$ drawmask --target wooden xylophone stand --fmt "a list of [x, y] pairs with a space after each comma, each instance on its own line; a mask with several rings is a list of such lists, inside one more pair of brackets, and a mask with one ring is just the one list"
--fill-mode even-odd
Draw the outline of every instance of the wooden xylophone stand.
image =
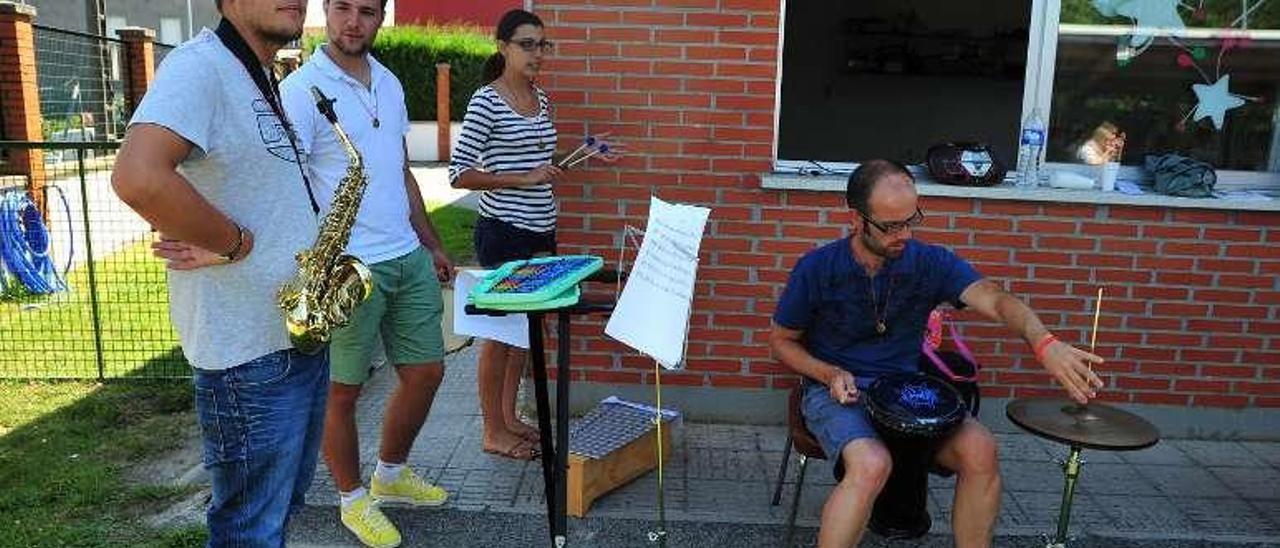
[[[612, 312], [615, 305], [614, 299], [592, 299], [585, 296], [577, 303], [572, 305], [531, 311], [513, 312], [479, 307], [469, 304], [464, 308], [467, 314], [494, 316], [504, 316], [510, 314], [527, 314], [531, 357], [535, 387], [535, 395], [541, 444], [541, 459], [551, 545], [555, 548], [563, 548], [567, 543], [567, 472], [569, 445], [569, 392], [571, 335], [570, 330], [572, 316]], [[549, 394], [547, 383], [547, 368], [542, 325], [544, 316], [554, 314], [557, 322], [557, 385], [555, 443], [552, 442]], [[619, 275], [613, 271], [600, 271], [587, 278], [585, 282], [616, 282]]]

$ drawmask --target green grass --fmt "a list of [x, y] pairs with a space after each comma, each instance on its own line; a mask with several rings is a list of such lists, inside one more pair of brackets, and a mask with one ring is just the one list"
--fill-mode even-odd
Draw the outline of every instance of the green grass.
[[[162, 359], [147, 371], [158, 376], [179, 377], [187, 375], [186, 362], [171, 352], [177, 345], [177, 336], [170, 325], [163, 263], [150, 255], [149, 240], [132, 244], [94, 264], [98, 291], [98, 313], [104, 369], [107, 377], [126, 375], [149, 362]], [[98, 367], [88, 266], [81, 266], [71, 271], [67, 277], [71, 291], [48, 296], [21, 295], [13, 292], [0, 302], [0, 377], [43, 378], [97, 378]]]
[[427, 207], [431, 220], [443, 242], [449, 256], [453, 261], [455, 265], [469, 265], [475, 263], [473, 239], [474, 226], [478, 215], [476, 211], [462, 207], [428, 202]]
[[[206, 534], [200, 526], [171, 530], [153, 530], [139, 521], [143, 515], [157, 511], [189, 494], [190, 488], [130, 484], [122, 475], [128, 464], [142, 462], [178, 445], [194, 427], [191, 390], [185, 381], [131, 381], [102, 384], [80, 381], [22, 381], [0, 380], [0, 494], [0, 546], [194, 546], [202, 543]], [[143, 374], [158, 361], [140, 368]]]

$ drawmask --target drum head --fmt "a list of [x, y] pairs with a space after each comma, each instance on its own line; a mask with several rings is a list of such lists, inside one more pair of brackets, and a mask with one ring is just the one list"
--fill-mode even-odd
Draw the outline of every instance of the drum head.
[[963, 421], [967, 410], [960, 394], [952, 386], [941, 380], [919, 373], [896, 373], [883, 376], [874, 381], [865, 394], [867, 410], [876, 426], [884, 435], [898, 437], [934, 438], [948, 434]]

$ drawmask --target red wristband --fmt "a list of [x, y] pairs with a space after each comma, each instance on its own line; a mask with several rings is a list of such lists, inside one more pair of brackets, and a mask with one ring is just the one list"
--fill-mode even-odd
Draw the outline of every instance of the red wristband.
[[1043, 352], [1053, 343], [1058, 341], [1055, 335], [1050, 333], [1041, 338], [1034, 347], [1033, 353], [1037, 361], [1043, 361], [1042, 356]]

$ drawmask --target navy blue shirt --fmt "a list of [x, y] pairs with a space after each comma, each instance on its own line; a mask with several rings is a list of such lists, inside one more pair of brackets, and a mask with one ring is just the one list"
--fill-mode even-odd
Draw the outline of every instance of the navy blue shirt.
[[[873, 280], [853, 257], [850, 238], [846, 237], [806, 253], [794, 267], [773, 316], [774, 323], [782, 327], [803, 332], [804, 345], [813, 357], [845, 369], [854, 375], [858, 386], [863, 389], [883, 373], [916, 370], [929, 312], [945, 301], [961, 309], [960, 293], [982, 277], [970, 264], [946, 248], [913, 240], [908, 241], [901, 256], [884, 264]], [[887, 328], [883, 335], [876, 332], [877, 308]], [[876, 294], [873, 307], [872, 290]]]

